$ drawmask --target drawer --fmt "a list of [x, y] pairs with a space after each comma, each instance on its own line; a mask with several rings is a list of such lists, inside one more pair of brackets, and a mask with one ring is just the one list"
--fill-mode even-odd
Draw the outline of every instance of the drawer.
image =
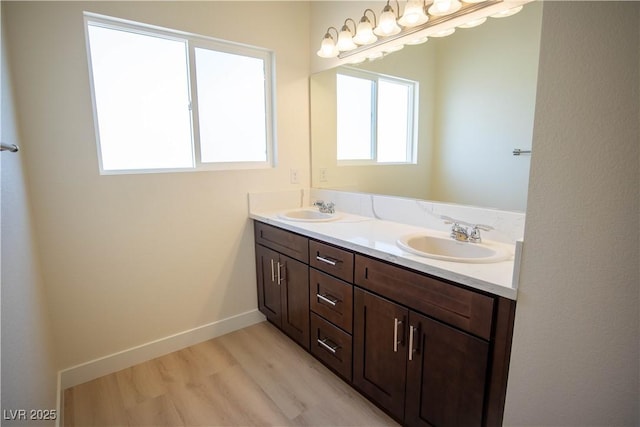
[[316, 241], [312, 240], [309, 243], [309, 264], [316, 269], [323, 271], [348, 282], [353, 282], [353, 277], [354, 255], [349, 251]]
[[494, 302], [494, 298], [470, 290], [464, 289], [432, 277], [366, 257], [357, 254], [355, 264], [355, 281], [357, 285], [446, 323], [464, 330], [489, 341], [491, 334]]
[[311, 313], [311, 353], [333, 370], [350, 382], [352, 379], [352, 338], [351, 336], [320, 317], [314, 313]]
[[353, 285], [344, 282], [331, 276], [311, 268], [309, 280], [310, 282], [310, 306], [311, 310], [347, 332], [352, 334], [353, 302]]
[[308, 246], [309, 242], [308, 238], [291, 232], [256, 221], [254, 224], [255, 238], [255, 242], [298, 260], [308, 264]]

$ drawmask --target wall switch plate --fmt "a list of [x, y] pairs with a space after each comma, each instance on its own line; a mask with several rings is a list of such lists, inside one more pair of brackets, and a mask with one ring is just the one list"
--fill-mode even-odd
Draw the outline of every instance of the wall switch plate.
[[294, 168], [290, 169], [290, 183], [293, 184], [299, 184], [299, 173], [298, 169], [292, 169]]
[[327, 168], [320, 168], [319, 173], [319, 181], [321, 182], [325, 182], [328, 180], [327, 175]]

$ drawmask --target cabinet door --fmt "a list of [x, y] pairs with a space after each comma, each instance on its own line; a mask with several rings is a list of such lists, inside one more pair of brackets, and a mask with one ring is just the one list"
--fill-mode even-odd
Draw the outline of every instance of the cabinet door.
[[259, 310], [266, 316], [268, 320], [281, 328], [282, 299], [281, 296], [281, 285], [278, 281], [277, 273], [278, 261], [280, 255], [274, 251], [256, 244], [256, 260], [258, 291], [258, 302]]
[[409, 322], [410, 359], [407, 364], [407, 397], [405, 417], [405, 424], [413, 426], [482, 426], [482, 421], [485, 384], [487, 375], [487, 362], [489, 345], [487, 342], [411, 311]]
[[354, 292], [354, 331], [353, 335], [354, 349], [354, 361], [353, 382], [355, 386], [387, 410], [392, 416], [402, 421], [404, 414], [407, 351], [406, 334], [406, 327], [408, 319], [408, 310], [399, 305], [370, 293], [357, 288]]
[[309, 350], [309, 333], [310, 329], [309, 318], [310, 314], [309, 301], [309, 267], [305, 264], [283, 255], [279, 255], [279, 265], [280, 272], [276, 272], [276, 282], [281, 277], [282, 289], [282, 321], [281, 326], [282, 330], [306, 349]]

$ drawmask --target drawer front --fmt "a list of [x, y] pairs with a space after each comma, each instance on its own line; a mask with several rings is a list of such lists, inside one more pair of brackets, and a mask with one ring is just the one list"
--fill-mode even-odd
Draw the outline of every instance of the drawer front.
[[255, 242], [298, 260], [308, 264], [308, 238], [291, 232], [256, 221], [254, 224], [255, 238]]
[[353, 304], [353, 285], [349, 284], [312, 268], [310, 271], [310, 306], [311, 310], [347, 332], [352, 334]]
[[411, 271], [366, 257], [357, 254], [355, 264], [355, 284], [444, 322], [469, 332], [484, 339], [489, 340], [491, 336], [494, 298], [455, 286], [428, 276]]
[[346, 250], [312, 240], [309, 243], [309, 264], [315, 268], [330, 274], [343, 280], [352, 283], [353, 279], [354, 254]]
[[340, 375], [350, 382], [352, 379], [352, 337], [348, 334], [331, 324], [314, 313], [311, 313], [311, 353]]

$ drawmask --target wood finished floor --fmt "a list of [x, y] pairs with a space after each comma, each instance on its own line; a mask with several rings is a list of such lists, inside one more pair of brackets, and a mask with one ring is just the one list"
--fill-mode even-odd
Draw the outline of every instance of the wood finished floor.
[[295, 344], [269, 323], [263, 322], [68, 389], [64, 393], [64, 426], [349, 426], [398, 426], [394, 421], [355, 391], [310, 355]]

